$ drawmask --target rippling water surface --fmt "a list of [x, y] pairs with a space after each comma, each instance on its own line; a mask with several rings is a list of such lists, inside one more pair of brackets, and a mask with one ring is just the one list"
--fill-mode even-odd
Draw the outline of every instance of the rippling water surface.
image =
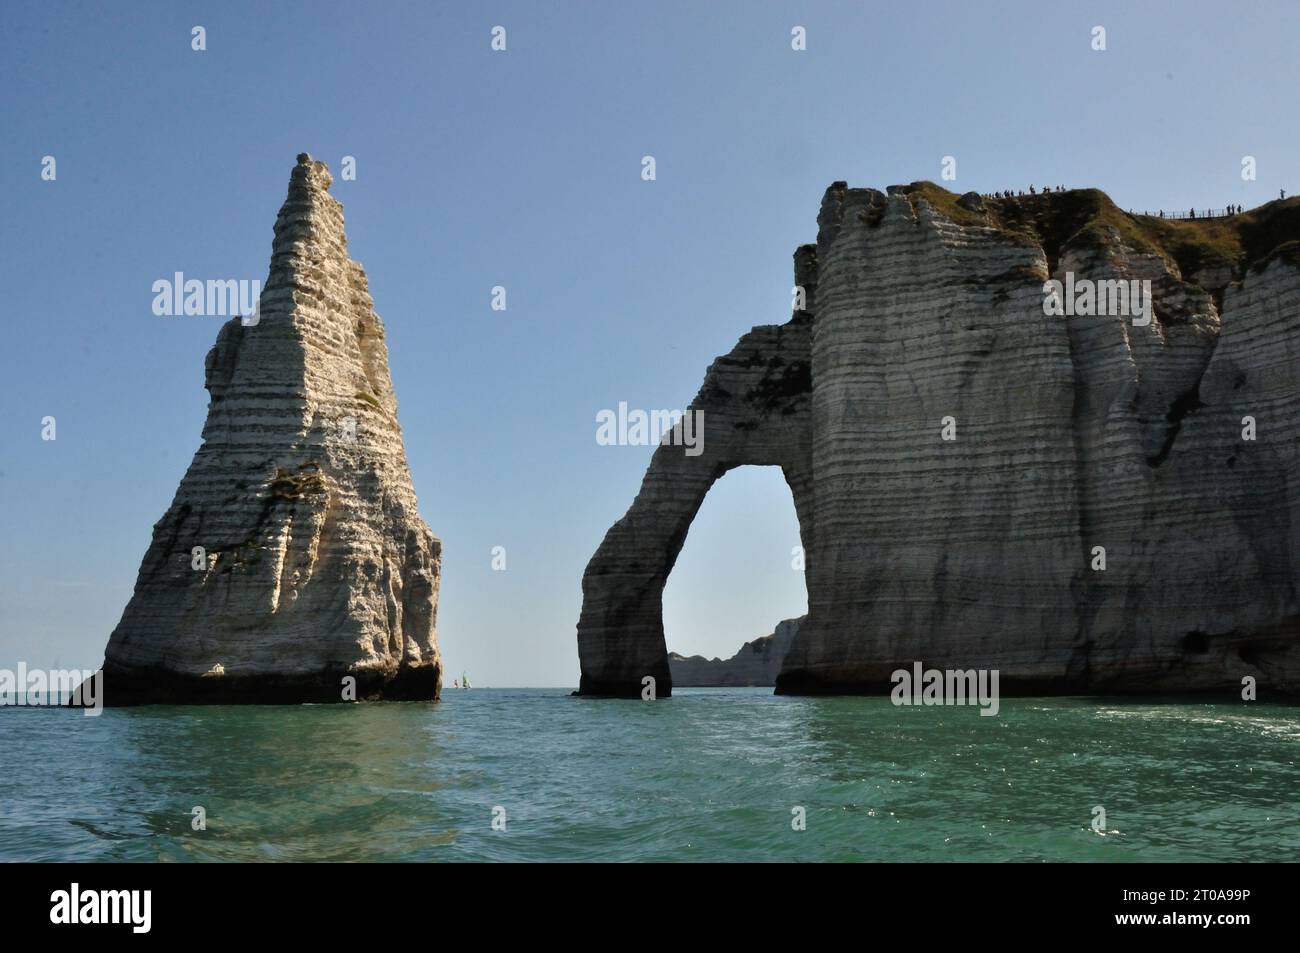
[[[282, 707], [156, 707], [110, 710], [93, 719], [71, 710], [0, 708], [0, 860], [855, 860], [1108, 861], [1300, 859], [1300, 709], [1262, 704], [1147, 704], [1080, 699], [1003, 699], [999, 717], [981, 717], [976, 708], [893, 707], [887, 698], [784, 698], [763, 689], [687, 689], [655, 703], [574, 698], [549, 688], [447, 691], [444, 703]], [[207, 830], [191, 830], [193, 807], [206, 808]], [[1095, 805], [1106, 811], [1106, 832], [1090, 829]], [[806, 831], [792, 830], [793, 807], [806, 809]], [[496, 806], [505, 809], [506, 831], [491, 829]]]

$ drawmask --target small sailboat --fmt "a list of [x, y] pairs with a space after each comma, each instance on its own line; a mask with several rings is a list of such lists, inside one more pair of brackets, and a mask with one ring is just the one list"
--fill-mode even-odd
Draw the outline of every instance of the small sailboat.
[[467, 690], [471, 688], [471, 686], [466, 674], [463, 672], [460, 680], [462, 688]]

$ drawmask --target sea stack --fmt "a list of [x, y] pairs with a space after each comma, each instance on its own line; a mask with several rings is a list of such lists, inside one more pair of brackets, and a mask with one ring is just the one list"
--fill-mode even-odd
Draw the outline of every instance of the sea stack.
[[995, 198], [951, 193], [924, 181], [881, 191], [836, 182], [824, 193], [815, 241], [795, 253], [796, 312], [786, 325], [756, 327], [710, 367], [690, 410], [704, 411], [704, 453], [686, 457], [681, 446], [659, 446], [629, 512], [610, 529], [586, 569], [578, 633], [582, 694], [636, 696], [653, 676], [659, 698], [672, 692], [660, 607], [663, 587], [705, 493], [726, 470], [746, 463], [781, 466], [792, 492], [806, 557], [809, 614], [794, 636], [776, 682], [777, 693], [884, 693], [898, 669], [998, 670], [1002, 693], [1215, 694], [1236, 700], [1300, 695], [1300, 201], [1290, 198], [1237, 214], [1186, 221], [1125, 213], [1095, 188]]
[[165, 515], [156, 525], [131, 599], [106, 648], [103, 695], [107, 705], [154, 703], [301, 703], [386, 698], [438, 700], [442, 673], [435, 628], [442, 545], [420, 517], [396, 413], [383, 324], [374, 310], [365, 273], [348, 255], [341, 204], [327, 192], [333, 180], [326, 165], [300, 154], [276, 222], [269, 273], [256, 315], [233, 318], [222, 327], [205, 363], [209, 408], [200, 446]]

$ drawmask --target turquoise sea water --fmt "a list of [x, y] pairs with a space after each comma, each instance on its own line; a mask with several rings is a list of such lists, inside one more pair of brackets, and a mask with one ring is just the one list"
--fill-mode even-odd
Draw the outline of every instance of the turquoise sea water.
[[[999, 717], [981, 717], [977, 708], [893, 707], [887, 698], [785, 698], [764, 689], [686, 689], [658, 702], [582, 699], [551, 688], [450, 690], [439, 705], [410, 703], [285, 707], [156, 707], [110, 710], [93, 719], [71, 710], [0, 708], [0, 860], [281, 860], [707, 860], [1188, 861], [1300, 859], [1300, 708], [1261, 704], [1149, 704], [1078, 698], [1003, 699]], [[1106, 809], [1106, 833], [1090, 829], [1095, 805]], [[192, 830], [193, 807], [206, 809], [207, 830]], [[795, 806], [806, 811], [806, 831], [792, 830]], [[493, 807], [504, 808], [505, 831], [493, 830]]]

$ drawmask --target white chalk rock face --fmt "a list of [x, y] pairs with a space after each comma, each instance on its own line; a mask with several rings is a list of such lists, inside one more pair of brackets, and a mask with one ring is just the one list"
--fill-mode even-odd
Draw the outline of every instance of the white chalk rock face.
[[[757, 328], [711, 369], [695, 405], [713, 417], [706, 457], [687, 461], [671, 448], [658, 448], [634, 506], [609, 532], [587, 568], [578, 637], [585, 694], [630, 695], [649, 674], [660, 696], [670, 693], [661, 617], [662, 588], [708, 485], [730, 466], [765, 462], [783, 465], [794, 493], [806, 555], [809, 614], [792, 641], [775, 686], [781, 693], [887, 693], [893, 671], [920, 663], [940, 669], [997, 669], [1003, 693], [1214, 693], [1237, 698], [1252, 683], [1260, 698], [1300, 694], [1300, 284], [1300, 202], [1291, 199], [1222, 220], [1179, 222], [1126, 215], [1096, 189], [999, 199], [952, 195], [926, 182], [880, 191], [833, 184], [822, 201], [817, 246], [801, 249], [795, 283], [817, 289], [804, 314], [782, 328]], [[805, 375], [776, 405], [755, 399], [774, 389], [755, 378], [788, 361], [797, 340]], [[1070, 313], [1049, 313], [1047, 281], [1091, 286], [1093, 302], [1072, 296]], [[1151, 309], [1114, 308], [1118, 281], [1150, 283]]]
[[236, 317], [223, 326], [205, 364], [210, 403], [201, 445], [164, 516], [155, 526], [134, 593], [106, 647], [104, 696], [108, 705], [160, 702], [320, 702], [372, 698], [438, 699], [442, 668], [435, 628], [442, 545], [420, 518], [397, 419], [382, 322], [375, 313], [364, 270], [348, 256], [341, 204], [327, 193], [333, 179], [325, 165], [300, 154], [275, 228], [271, 265], [256, 321]]

